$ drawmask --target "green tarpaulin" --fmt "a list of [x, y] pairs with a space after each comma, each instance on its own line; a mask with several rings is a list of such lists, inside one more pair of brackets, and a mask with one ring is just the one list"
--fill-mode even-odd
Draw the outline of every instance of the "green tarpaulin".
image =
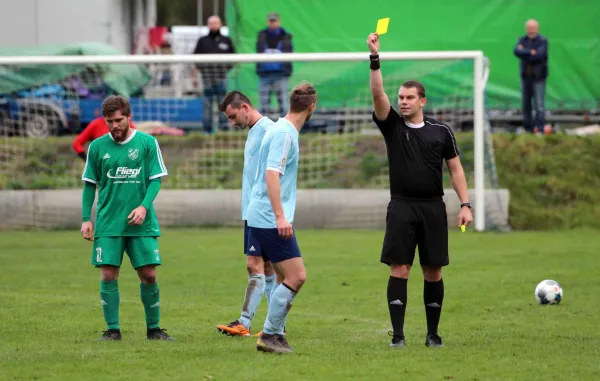
[[[366, 42], [367, 35], [374, 31], [378, 18], [390, 17], [389, 32], [381, 37], [381, 51], [482, 50], [492, 63], [486, 97], [487, 107], [520, 107], [519, 61], [512, 53], [517, 40], [523, 33], [526, 19], [535, 18], [540, 22], [540, 32], [549, 39], [549, 78], [547, 83], [546, 104], [548, 109], [590, 107], [600, 100], [600, 0], [540, 0], [518, 1], [494, 0], [429, 0], [421, 1], [373, 0], [356, 2], [337, 0], [306, 0], [298, 1], [276, 0], [236, 0], [228, 2], [226, 18], [238, 52], [255, 52], [256, 36], [259, 30], [266, 27], [266, 15], [270, 12], [279, 12], [282, 25], [292, 33], [296, 52], [364, 52], [368, 54]], [[473, 71], [471, 62], [430, 61], [429, 62], [382, 62], [387, 94], [392, 98], [402, 81], [416, 78], [426, 85], [430, 98], [440, 103], [471, 102], [462, 98], [471, 96]], [[291, 86], [305, 79], [315, 84], [320, 94], [321, 104], [336, 106], [357, 104], [368, 107], [370, 101], [368, 61], [357, 63], [295, 63]], [[249, 93], [258, 100], [258, 82], [253, 65], [243, 64], [232, 75], [231, 85]]]
[[[91, 68], [100, 73], [102, 79], [105, 85], [118, 94], [129, 97], [143, 88], [150, 80], [151, 76], [144, 66], [131, 64], [109, 64], [83, 65], [66, 64], [64, 65], [54, 65], [0, 66], [0, 94], [6, 94], [21, 90], [25, 90], [52, 83], [80, 73], [87, 68]], [[97, 55], [109, 55], [122, 54], [120, 51], [108, 45], [100, 43], [81, 43], [65, 45], [36, 47], [26, 48], [0, 48], [0, 56], [35, 56], [78, 55], [90, 56]]]

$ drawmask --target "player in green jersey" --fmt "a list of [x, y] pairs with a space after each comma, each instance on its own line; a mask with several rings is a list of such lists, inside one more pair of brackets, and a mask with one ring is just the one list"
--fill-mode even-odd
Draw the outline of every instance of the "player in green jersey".
[[[126, 98], [119, 96], [110, 96], [102, 103], [102, 113], [109, 127], [109, 133], [93, 141], [90, 145], [83, 175], [84, 186], [82, 200], [82, 223], [81, 232], [84, 239], [93, 241], [92, 264], [101, 269], [100, 295], [104, 317], [108, 327], [100, 340], [120, 340], [118, 275], [125, 251], [141, 281], [140, 287], [141, 299], [145, 310], [148, 339], [173, 340], [159, 325], [160, 315], [160, 301], [155, 269], [161, 262], [157, 239], [160, 235], [160, 229], [152, 203], [160, 190], [160, 180], [167, 172], [157, 140], [152, 136], [130, 128], [131, 106]], [[97, 206], [95, 232], [90, 217], [97, 187], [99, 196]]]

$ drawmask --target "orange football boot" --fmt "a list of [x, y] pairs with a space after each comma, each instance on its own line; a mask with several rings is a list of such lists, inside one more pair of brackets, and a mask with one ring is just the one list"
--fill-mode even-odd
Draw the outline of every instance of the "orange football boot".
[[250, 332], [238, 319], [226, 325], [218, 325], [217, 328], [218, 331], [229, 336], [250, 336]]

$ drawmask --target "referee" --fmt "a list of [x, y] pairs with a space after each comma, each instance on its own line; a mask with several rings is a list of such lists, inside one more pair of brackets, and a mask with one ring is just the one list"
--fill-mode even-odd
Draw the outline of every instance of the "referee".
[[461, 208], [458, 218], [458, 226], [469, 224], [472, 220], [466, 180], [453, 134], [449, 127], [434, 119], [424, 116], [422, 109], [426, 102], [425, 89], [418, 81], [405, 81], [399, 89], [398, 98], [399, 114], [390, 104], [384, 90], [379, 58], [379, 42], [377, 33], [371, 33], [367, 40], [370, 51], [370, 85], [374, 108], [373, 119], [383, 135], [387, 147], [391, 200], [387, 209], [385, 234], [380, 261], [390, 266], [391, 271], [387, 291], [388, 306], [393, 329], [392, 348], [405, 346], [404, 324], [407, 301], [407, 282], [417, 246], [419, 250], [419, 259], [424, 278], [423, 296], [427, 322], [426, 346], [433, 347], [443, 346], [438, 330], [444, 294], [442, 267], [449, 264], [448, 243], [448, 228], [446, 208], [443, 198], [442, 167], [445, 160], [451, 176], [452, 184], [461, 202]]

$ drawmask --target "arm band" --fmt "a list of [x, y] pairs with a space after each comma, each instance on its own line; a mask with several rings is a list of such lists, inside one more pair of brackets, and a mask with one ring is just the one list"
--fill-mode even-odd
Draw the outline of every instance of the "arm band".
[[379, 56], [378, 54], [373, 55], [373, 54], [369, 56], [370, 58], [370, 69], [373, 70], [378, 70], [380, 69], [380, 65]]

